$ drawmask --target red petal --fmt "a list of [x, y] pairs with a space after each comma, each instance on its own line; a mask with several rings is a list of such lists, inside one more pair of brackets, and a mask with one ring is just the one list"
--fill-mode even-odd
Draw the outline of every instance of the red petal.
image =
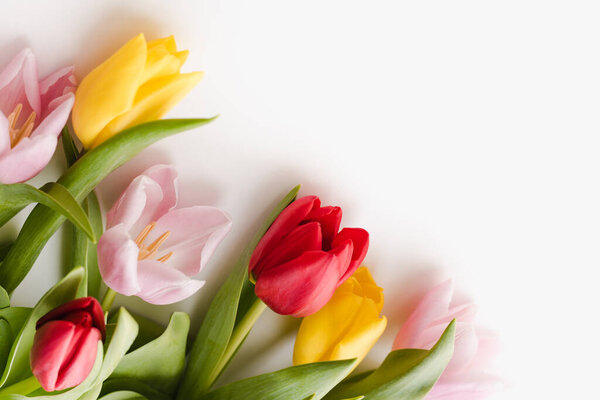
[[67, 319], [67, 316], [72, 313], [83, 312], [89, 313], [93, 321], [93, 325], [100, 330], [103, 338], [105, 337], [105, 330], [106, 330], [104, 317], [104, 313], [100, 304], [94, 297], [85, 297], [83, 298], [79, 298], [66, 303], [52, 310], [40, 318], [37, 322], [36, 329], [39, 329], [41, 326], [50, 321], [55, 320]]
[[61, 390], [73, 387], [78, 385], [84, 381], [92, 370], [97, 354], [97, 347], [98, 343], [101, 339], [101, 332], [97, 329], [92, 327], [90, 328], [80, 328], [75, 331], [68, 356], [64, 361], [61, 367], [56, 384], [55, 390]]
[[323, 307], [331, 298], [337, 286], [340, 268], [339, 264], [340, 258], [335, 255], [321, 251], [310, 251], [293, 260], [263, 272], [257, 280], [255, 289], [256, 295], [260, 298], [274, 311], [280, 314], [298, 317], [303, 317], [314, 313]]
[[65, 321], [50, 321], [42, 326], [35, 334], [32, 348], [30, 354], [30, 360], [32, 371], [43, 388], [48, 392], [56, 390], [56, 383], [62, 365], [69, 352], [71, 344], [75, 331], [75, 324]]
[[333, 242], [333, 246], [336, 246], [344, 241], [351, 240], [353, 244], [353, 252], [351, 261], [347, 269], [340, 279], [339, 284], [340, 285], [349, 277], [350, 277], [363, 261], [367, 254], [369, 243], [369, 235], [367, 231], [361, 228], [344, 228], [335, 238]]
[[305, 217], [309, 214], [312, 209], [320, 207], [320, 201], [318, 197], [314, 196], [307, 196], [296, 200], [283, 210], [270, 227], [257, 245], [254, 251], [249, 264], [249, 272], [251, 272], [264, 254], [269, 254], [272, 249], [280, 242], [282, 238], [290, 233], [294, 228], [300, 224]]
[[342, 217], [342, 211], [340, 207], [327, 206], [329, 207], [314, 208], [305, 219], [305, 221], [315, 221], [321, 224], [323, 235], [324, 250], [328, 250], [331, 248], [332, 242], [339, 229]]
[[289, 234], [282, 239], [279, 244], [263, 257], [256, 266], [253, 273], [257, 280], [262, 272], [299, 257], [303, 252], [310, 251], [321, 250], [322, 241], [321, 228], [318, 222], [313, 222], [308, 224], [298, 226]]

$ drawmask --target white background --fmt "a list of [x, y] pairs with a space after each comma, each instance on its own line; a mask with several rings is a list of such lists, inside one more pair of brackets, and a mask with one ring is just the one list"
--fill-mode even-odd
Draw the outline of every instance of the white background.
[[[460, 296], [479, 303], [481, 323], [500, 332], [505, 344], [498, 367], [509, 387], [498, 399], [596, 398], [598, 363], [598, 278], [600, 230], [600, 205], [598, 144], [600, 93], [600, 10], [594, 1], [302, 1], [71, 1], [3, 1], [0, 28], [0, 62], [2, 66], [25, 45], [31, 47], [38, 57], [41, 74], [74, 62], [79, 79], [137, 32], [144, 32], [150, 39], [174, 33], [180, 47], [192, 50], [185, 70], [204, 70], [207, 78], [169, 115], [173, 116], [222, 116], [213, 125], [159, 142], [108, 178], [99, 190], [105, 207], [109, 207], [131, 178], [153, 163], [168, 162], [179, 167], [182, 205], [207, 204], [223, 207], [234, 219], [234, 228], [200, 277], [208, 282], [196, 296], [180, 304], [151, 308], [138, 299], [118, 299], [136, 311], [166, 322], [173, 309], [191, 311], [194, 330], [237, 256], [271, 206], [296, 183], [303, 183], [302, 194], [318, 194], [325, 203], [344, 207], [343, 225], [368, 228], [372, 242], [366, 262], [387, 295], [384, 311], [391, 321], [387, 331], [364, 364], [373, 367], [385, 356], [400, 325], [423, 290], [448, 277], [454, 277]], [[225, 376], [227, 381], [288, 366], [298, 321], [266, 312]], [[15, 304], [32, 305], [59, 277], [62, 235], [56, 234], [13, 299]], [[64, 167], [60, 153], [35, 184], [56, 178]], [[13, 238], [25, 214], [0, 232], [0, 238]]]

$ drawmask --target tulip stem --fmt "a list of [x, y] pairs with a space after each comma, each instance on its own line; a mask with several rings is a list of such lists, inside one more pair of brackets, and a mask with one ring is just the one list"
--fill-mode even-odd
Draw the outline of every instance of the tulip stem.
[[116, 292], [110, 288], [107, 288], [107, 290], [104, 295], [101, 305], [103, 309], [105, 312], [109, 312], [112, 305], [116, 296], [117, 292]]
[[27, 395], [33, 392], [41, 387], [39, 382], [34, 375], [24, 380], [18, 382], [10, 386], [0, 389], [0, 395], [7, 395], [14, 394]]
[[215, 369], [213, 374], [210, 379], [209, 383], [209, 387], [213, 385], [243, 342], [258, 319], [266, 308], [266, 304], [261, 301], [260, 298], [257, 298], [242, 318], [235, 326], [228, 344], [223, 355]]

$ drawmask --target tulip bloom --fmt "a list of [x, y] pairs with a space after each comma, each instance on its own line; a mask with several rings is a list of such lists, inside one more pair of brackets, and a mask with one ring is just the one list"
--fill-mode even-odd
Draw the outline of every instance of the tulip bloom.
[[198, 206], [175, 209], [177, 201], [176, 171], [170, 166], [158, 165], [150, 168], [133, 180], [107, 215], [107, 229], [98, 242], [98, 260], [100, 272], [106, 284], [115, 291], [128, 296], [135, 295], [152, 304], [168, 304], [180, 301], [194, 294], [205, 282], [189, 278], [198, 273], [207, 262], [218, 245], [231, 228], [231, 222], [227, 215], [216, 207]]
[[496, 335], [475, 326], [476, 306], [470, 303], [450, 306], [453, 292], [452, 282], [448, 280], [430, 290], [424, 297], [399, 331], [393, 346], [394, 350], [406, 348], [415, 348], [430, 349], [440, 337], [446, 327], [452, 320], [456, 318], [456, 337], [453, 357], [437, 383], [427, 395], [426, 399], [463, 400], [471, 400], [482, 399], [496, 390], [501, 386], [499, 379], [485, 373], [486, 368], [497, 351], [498, 347], [498, 339]]
[[60, 69], [39, 81], [36, 60], [30, 49], [24, 49], [0, 73], [0, 182], [5, 184], [23, 182], [37, 175], [49, 162], [57, 146], [57, 139], [68, 119], [74, 100], [75, 81], [73, 75], [73, 66]]
[[109, 58], [88, 74], [82, 81], [76, 93], [72, 119], [74, 129], [85, 148], [94, 147], [124, 129], [141, 123], [159, 119], [183, 98], [202, 78], [203, 73], [197, 72], [183, 74], [179, 72], [188, 55], [188, 51], [177, 51], [175, 40], [172, 36], [147, 42], [143, 34], [139, 34], [128, 42]]
[[303, 319], [295, 343], [293, 360], [295, 365], [315, 362], [339, 360], [356, 358], [359, 364], [384, 332], [387, 322], [386, 316], [380, 317], [383, 304], [383, 289], [377, 286], [370, 273], [366, 267], [361, 267], [336, 290], [332, 298], [321, 310]]
[[76, 386], [83, 382], [92, 370], [96, 358], [98, 342], [105, 338], [105, 325], [104, 314], [100, 305], [97, 300], [91, 297], [86, 297], [73, 300], [49, 312], [37, 322], [33, 344], [30, 354], [30, 361], [33, 374], [40, 383], [43, 389], [48, 392], [65, 389]]
[[255, 294], [277, 313], [299, 317], [304, 317], [314, 313], [323, 307], [331, 298], [334, 292], [358, 267], [366, 255], [368, 247], [368, 232], [359, 228], [346, 228], [338, 232], [343, 211], [338, 207], [321, 207], [319, 198], [315, 196], [306, 196], [295, 201], [282, 211], [263, 237], [254, 251], [249, 264], [249, 271], [256, 283]]

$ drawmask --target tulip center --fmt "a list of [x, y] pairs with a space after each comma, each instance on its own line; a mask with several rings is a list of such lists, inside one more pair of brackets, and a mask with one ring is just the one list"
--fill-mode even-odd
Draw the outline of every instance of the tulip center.
[[36, 115], [35, 111], [32, 111], [24, 123], [19, 128], [17, 125], [23, 106], [19, 103], [15, 108], [12, 113], [9, 114], [8, 119], [11, 148], [13, 148], [23, 139], [30, 136], [33, 130], [36, 118]]
[[[170, 231], [165, 232], [149, 245], [147, 247], [144, 243], [148, 236], [152, 232], [157, 222], [152, 222], [145, 227], [137, 237], [135, 241], [136, 244], [140, 250], [139, 251], [138, 260], [150, 259], [155, 257], [160, 247], [167, 239], [170, 235]], [[164, 262], [168, 260], [173, 254], [173, 252], [170, 252], [156, 259], [156, 260], [160, 262]]]

